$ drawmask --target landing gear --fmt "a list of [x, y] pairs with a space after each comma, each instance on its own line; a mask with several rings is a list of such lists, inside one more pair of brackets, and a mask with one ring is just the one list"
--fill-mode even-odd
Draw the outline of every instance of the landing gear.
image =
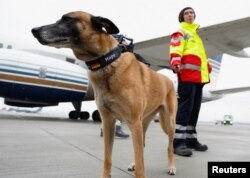
[[80, 116], [79, 114], [80, 119], [84, 120], [88, 120], [90, 116], [89, 112], [85, 112], [87, 111], [83, 112], [80, 112]]
[[81, 102], [72, 102], [73, 106], [74, 106], [75, 110], [69, 112], [69, 118], [72, 119], [76, 120], [77, 119], [80, 117], [80, 119], [84, 120], [88, 120], [90, 115], [89, 113], [85, 111], [86, 112], [81, 112]]
[[95, 110], [92, 114], [93, 121], [96, 122], [101, 122], [101, 118], [98, 110]]
[[74, 119], [75, 120], [79, 117], [79, 113], [76, 111], [70, 111], [69, 116], [70, 119]]

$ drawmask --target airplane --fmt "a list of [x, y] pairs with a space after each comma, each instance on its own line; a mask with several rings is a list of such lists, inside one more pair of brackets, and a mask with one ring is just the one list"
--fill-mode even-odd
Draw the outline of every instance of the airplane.
[[[25, 107], [41, 107], [57, 105], [61, 102], [71, 102], [76, 110], [69, 112], [69, 118], [74, 119], [80, 118], [85, 119], [89, 118], [89, 112], [81, 112], [81, 102], [94, 99], [93, 89], [87, 78], [87, 70], [83, 64], [73, 56], [54, 48], [48, 48], [41, 50], [26, 46], [24, 50], [23, 46], [21, 47], [11, 48], [8, 44], [6, 48], [0, 39], [0, 97], [4, 97], [5, 104], [14, 106]], [[239, 57], [248, 57], [248, 54], [243, 49], [250, 46], [250, 36], [247, 34], [250, 29], [250, 18], [246, 18], [202, 28], [198, 31], [205, 42], [205, 46], [207, 50], [208, 57], [216, 56], [218, 57], [210, 60], [213, 67], [213, 73], [210, 75], [216, 79], [211, 80], [215, 82], [218, 77], [222, 56], [221, 54], [226, 53]], [[173, 81], [176, 88], [178, 83], [176, 77], [169, 68], [167, 57], [169, 56], [168, 45], [170, 41], [170, 35], [154, 39], [140, 42], [134, 43], [134, 51], [148, 60], [151, 64], [151, 68], [170, 77]], [[250, 87], [229, 89], [222, 90], [218, 91], [209, 89], [205, 87], [203, 95], [203, 101], [209, 101], [221, 98], [222, 94], [250, 90]], [[92, 117], [94, 121], [100, 121], [100, 117], [98, 111], [94, 111]], [[165, 71], [159, 70], [163, 68]]]
[[[81, 112], [81, 102], [94, 99], [92, 90], [87, 77], [87, 71], [82, 67], [65, 61], [39, 54], [36, 54], [21, 50], [0, 48], [0, 96], [5, 98], [3, 102], [7, 105], [23, 107], [41, 107], [58, 105], [59, 102], [71, 102], [76, 110], [69, 112], [69, 118], [74, 119], [80, 118], [85, 120], [89, 118], [89, 112]], [[100, 118], [92, 118], [97, 120]]]

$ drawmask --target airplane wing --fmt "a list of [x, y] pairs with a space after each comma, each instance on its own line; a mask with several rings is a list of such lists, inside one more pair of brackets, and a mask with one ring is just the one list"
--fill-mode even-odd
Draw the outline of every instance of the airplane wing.
[[[249, 57], [247, 53], [244, 50], [244, 48], [250, 47], [250, 37], [249, 33], [250, 29], [250, 17], [245, 18], [232, 21], [201, 28], [198, 31], [203, 41], [208, 57], [212, 57], [221, 54], [226, 53], [238, 57]], [[170, 35], [162, 37], [136, 43], [135, 42], [134, 51], [142, 56], [150, 62], [153, 69], [158, 70], [162, 68], [169, 68], [169, 64], [168, 60], [169, 56], [169, 49]]]
[[210, 91], [212, 94], [221, 95], [228, 94], [232, 94], [242, 92], [249, 91], [250, 89], [250, 87], [248, 86], [244, 87], [240, 87], [234, 88], [223, 89]]

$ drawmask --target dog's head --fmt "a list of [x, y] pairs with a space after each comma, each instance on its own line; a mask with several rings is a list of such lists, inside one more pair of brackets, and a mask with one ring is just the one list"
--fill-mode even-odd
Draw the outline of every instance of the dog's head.
[[56, 22], [56, 23], [35, 28], [32, 29], [32, 33], [38, 40], [41, 44], [58, 48], [71, 48], [77, 57], [84, 58], [88, 58], [96, 57], [106, 52], [116, 44], [115, 40], [112, 39], [109, 34], [114, 34], [119, 33], [119, 30], [115, 24], [109, 19], [98, 16], [94, 16], [88, 13], [79, 11], [77, 12], [73, 12], [63, 15], [61, 19]]

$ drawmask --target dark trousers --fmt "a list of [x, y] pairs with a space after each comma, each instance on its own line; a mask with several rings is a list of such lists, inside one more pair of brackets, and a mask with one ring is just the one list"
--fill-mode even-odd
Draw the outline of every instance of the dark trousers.
[[196, 143], [197, 141], [197, 137], [196, 126], [198, 119], [202, 98], [202, 89], [204, 85], [204, 84], [199, 83], [187, 82], [179, 82], [178, 87], [178, 109], [176, 119], [176, 129], [174, 143], [174, 147], [185, 144], [187, 145], [191, 145]]

